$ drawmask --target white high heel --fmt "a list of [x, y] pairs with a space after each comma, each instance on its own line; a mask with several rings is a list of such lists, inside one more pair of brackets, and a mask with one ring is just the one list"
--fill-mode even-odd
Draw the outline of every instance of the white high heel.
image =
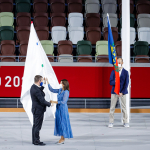
[[58, 142], [57, 141], [57, 145], [60, 145], [65, 143], [65, 141], [64, 141], [60, 143]]

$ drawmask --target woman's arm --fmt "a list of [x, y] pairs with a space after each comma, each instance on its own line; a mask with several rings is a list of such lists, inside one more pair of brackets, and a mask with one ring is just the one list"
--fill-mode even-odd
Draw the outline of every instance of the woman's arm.
[[51, 103], [60, 104], [66, 104], [68, 100], [69, 96], [69, 91], [65, 91], [63, 98], [63, 101], [50, 101]]
[[69, 96], [69, 91], [65, 91], [63, 98], [63, 101], [58, 101], [58, 104], [66, 104], [68, 100]]
[[48, 87], [51, 92], [55, 93], [59, 93], [59, 89], [54, 89], [51, 87], [49, 83], [48, 82]]
[[59, 93], [59, 89], [53, 89], [49, 83], [48, 79], [46, 77], [46, 82], [47, 80], [49, 90], [54, 93]]

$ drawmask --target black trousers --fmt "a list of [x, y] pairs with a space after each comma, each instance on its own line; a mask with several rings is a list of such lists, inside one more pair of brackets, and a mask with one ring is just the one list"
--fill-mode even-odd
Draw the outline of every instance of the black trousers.
[[40, 142], [40, 138], [39, 133], [41, 129], [43, 121], [44, 116], [44, 112], [40, 113], [36, 113], [36, 111], [33, 115], [33, 120], [32, 135], [32, 143], [34, 144], [38, 144]]

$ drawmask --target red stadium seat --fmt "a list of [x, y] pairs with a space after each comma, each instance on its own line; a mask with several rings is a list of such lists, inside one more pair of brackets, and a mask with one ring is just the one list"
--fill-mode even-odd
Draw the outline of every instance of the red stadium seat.
[[70, 13], [75, 12], [82, 13], [82, 0], [69, 0], [68, 5], [68, 12]]
[[65, 11], [65, 0], [49, 0], [51, 12], [54, 13], [64, 13]]
[[13, 0], [0, 0], [0, 12], [13, 12]]
[[52, 13], [51, 16], [51, 24], [52, 28], [54, 26], [65, 26], [66, 22], [66, 20], [65, 13]]
[[43, 27], [39, 26], [41, 27], [35, 27], [36, 32], [40, 41], [43, 40], [48, 40], [49, 36], [49, 31], [48, 27]]
[[109, 62], [109, 60], [108, 55], [98, 55], [97, 58], [96, 62]]
[[[20, 53], [20, 56], [26, 56], [27, 53], [28, 41], [22, 41], [21, 40], [19, 49]], [[25, 62], [26, 58], [27, 57], [21, 57], [19, 58], [20, 62]]]
[[47, 0], [34, 0], [33, 7], [35, 13], [40, 13], [41, 12], [46, 13], [48, 9], [48, 4]]
[[48, 14], [46, 13], [35, 13], [34, 16], [34, 25], [35, 27], [39, 26], [43, 26], [47, 27], [48, 25], [48, 20], [49, 22], [48, 18]]
[[59, 41], [58, 44], [58, 55], [64, 54], [68, 54], [72, 55], [73, 50], [72, 43], [73, 42], [65, 40], [63, 41]]
[[[118, 28], [116, 27], [111, 27], [114, 41], [114, 43], [116, 43], [118, 39]], [[108, 27], [105, 27], [104, 30], [103, 34], [104, 38], [104, 40], [107, 40], [108, 42]]]
[[24, 41], [28, 41], [29, 40], [30, 28], [31, 27], [25, 26], [19, 26], [17, 29], [17, 37], [19, 41], [20, 42]]
[[31, 14], [29, 13], [23, 12], [19, 12], [21, 13], [17, 13], [16, 22], [18, 27], [19, 26], [29, 26], [30, 28], [31, 22]]
[[92, 56], [90, 55], [79, 55], [78, 59], [76, 60], [79, 62], [92, 62]]
[[13, 57], [1, 57], [1, 62], [15, 62], [16, 60], [15, 59], [16, 55], [14, 54], [15, 52], [15, 42], [11, 40], [4, 40], [2, 41], [1, 42], [1, 56], [15, 56]]
[[99, 27], [87, 27], [86, 32], [86, 36], [87, 40], [91, 41], [91, 44], [97, 44], [95, 43], [101, 39], [101, 28]]
[[137, 11], [137, 14], [150, 14], [150, 1], [144, 0], [139, 0], [137, 3], [136, 7]]
[[122, 41], [117, 41], [115, 45], [116, 51], [117, 56], [121, 57], [122, 55]]
[[149, 56], [145, 55], [137, 55], [135, 58], [135, 62], [138, 63], [150, 63]]
[[100, 14], [96, 13], [87, 13], [86, 16], [86, 26], [89, 27], [99, 27], [100, 25]]

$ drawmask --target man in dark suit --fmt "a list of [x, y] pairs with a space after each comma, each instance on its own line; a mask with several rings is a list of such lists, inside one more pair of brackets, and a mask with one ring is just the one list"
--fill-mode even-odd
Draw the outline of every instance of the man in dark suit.
[[43, 91], [44, 87], [39, 85], [41, 84], [42, 80], [43, 82], [43, 77], [39, 75], [36, 75], [34, 79], [34, 83], [31, 88], [30, 91], [32, 102], [32, 107], [33, 119], [32, 136], [32, 142], [34, 145], [38, 145], [43, 146], [46, 144], [42, 142], [40, 142], [39, 132], [41, 129], [43, 121], [44, 113], [46, 110], [46, 106], [50, 107], [51, 104], [44, 99], [45, 95], [45, 93]]
[[126, 70], [122, 67], [123, 63], [123, 59], [119, 58], [118, 61], [119, 72], [120, 80], [120, 92], [118, 96], [114, 91], [115, 87], [115, 73], [114, 69], [111, 73], [110, 80], [110, 85], [112, 85], [111, 98], [110, 116], [109, 123], [108, 127], [113, 127], [114, 117], [114, 113], [116, 104], [119, 98], [120, 98], [121, 102], [122, 111], [123, 115], [123, 119], [124, 127], [129, 127], [129, 124], [127, 122], [127, 118], [128, 118], [127, 114], [126, 105], [126, 94], [128, 94], [128, 90], [127, 90], [129, 82], [129, 75], [127, 70]]

